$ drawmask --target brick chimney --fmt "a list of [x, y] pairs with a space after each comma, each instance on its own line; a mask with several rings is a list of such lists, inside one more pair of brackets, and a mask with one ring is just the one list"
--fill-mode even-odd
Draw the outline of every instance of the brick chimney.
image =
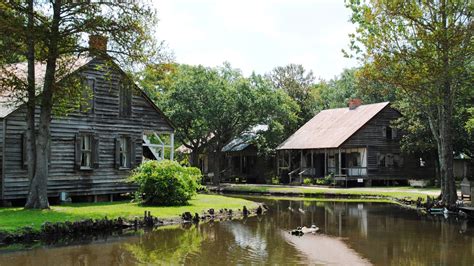
[[348, 103], [349, 109], [352, 110], [356, 109], [358, 106], [362, 105], [362, 100], [359, 98], [351, 98]]
[[89, 52], [94, 55], [98, 55], [105, 54], [107, 50], [107, 41], [108, 41], [107, 37], [100, 35], [90, 35], [89, 38]]

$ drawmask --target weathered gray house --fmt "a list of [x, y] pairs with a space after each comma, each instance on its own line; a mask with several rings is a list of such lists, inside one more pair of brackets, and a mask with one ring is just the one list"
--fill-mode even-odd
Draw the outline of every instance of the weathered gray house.
[[[64, 193], [71, 196], [84, 196], [113, 195], [133, 191], [133, 187], [124, 180], [128, 175], [130, 170], [142, 161], [143, 155], [157, 159], [164, 159], [165, 149], [171, 149], [171, 160], [173, 155], [173, 125], [143, 91], [130, 81], [126, 74], [107, 56], [82, 56], [74, 59], [70, 67], [70, 72], [64, 79], [78, 74], [89, 87], [92, 94], [87, 108], [82, 106], [66, 116], [53, 118], [51, 126], [50, 158], [48, 186], [48, 196], [58, 197]], [[18, 199], [24, 199], [27, 195], [29, 187], [25, 149], [25, 137], [26, 125], [25, 118], [26, 110], [25, 106], [12, 104], [7, 89], [0, 98], [0, 203]], [[40, 77], [44, 76], [45, 65], [39, 62], [36, 66], [36, 75]], [[26, 63], [12, 65], [18, 73], [26, 72]], [[169, 142], [161, 142], [160, 137], [165, 133]], [[151, 135], [160, 142], [152, 144], [150, 140]]]
[[396, 129], [391, 127], [391, 122], [401, 116], [399, 112], [391, 107], [389, 102], [362, 105], [359, 99], [350, 100], [349, 108], [343, 108], [324, 110], [319, 113], [294, 133], [277, 148], [277, 167], [278, 175], [290, 178], [289, 182], [296, 180], [300, 182], [303, 177], [322, 177], [332, 174], [336, 181], [354, 181], [370, 185], [372, 181], [383, 182], [394, 180], [405, 180], [409, 178], [429, 178], [434, 176], [434, 166], [426, 163], [420, 166], [420, 158], [402, 154], [400, 147], [400, 134]]
[[264, 156], [259, 154], [258, 149], [254, 142], [259, 132], [268, 131], [268, 125], [257, 125], [250, 130], [242, 133], [237, 137], [228, 142], [222, 149], [223, 155], [224, 153], [226, 163], [223, 175], [225, 181], [236, 181], [237, 177], [239, 182], [244, 181], [248, 183], [265, 183], [265, 178], [269, 171], [274, 174], [274, 166], [272, 167], [272, 160]]

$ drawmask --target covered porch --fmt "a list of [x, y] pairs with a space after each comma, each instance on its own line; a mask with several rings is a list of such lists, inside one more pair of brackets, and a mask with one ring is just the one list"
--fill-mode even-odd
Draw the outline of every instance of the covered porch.
[[356, 148], [342, 148], [320, 149], [290, 149], [277, 151], [277, 175], [283, 178], [288, 177], [288, 183], [293, 183], [295, 182], [302, 183], [304, 178], [322, 178], [331, 174], [336, 181], [362, 180], [367, 178], [367, 147], [358, 147]]

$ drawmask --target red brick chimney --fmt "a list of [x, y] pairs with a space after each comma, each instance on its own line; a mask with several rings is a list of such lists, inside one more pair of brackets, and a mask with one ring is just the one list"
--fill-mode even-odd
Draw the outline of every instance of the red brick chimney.
[[359, 98], [351, 98], [348, 103], [349, 109], [352, 110], [356, 109], [358, 106], [362, 105], [362, 100]]
[[89, 38], [89, 52], [94, 55], [96, 55], [105, 54], [107, 50], [107, 41], [108, 41], [107, 37], [100, 35], [90, 35]]

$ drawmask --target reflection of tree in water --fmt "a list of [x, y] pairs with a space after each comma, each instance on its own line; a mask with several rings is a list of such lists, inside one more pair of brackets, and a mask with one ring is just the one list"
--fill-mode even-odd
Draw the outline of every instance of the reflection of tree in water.
[[199, 227], [188, 225], [177, 225], [158, 228], [152, 232], [149, 232], [142, 235], [137, 243], [128, 243], [124, 245], [125, 249], [132, 254], [139, 263], [159, 265], [164, 264], [182, 264], [190, 254], [198, 253], [201, 248], [201, 244], [206, 238], [208, 234], [202, 234]]

